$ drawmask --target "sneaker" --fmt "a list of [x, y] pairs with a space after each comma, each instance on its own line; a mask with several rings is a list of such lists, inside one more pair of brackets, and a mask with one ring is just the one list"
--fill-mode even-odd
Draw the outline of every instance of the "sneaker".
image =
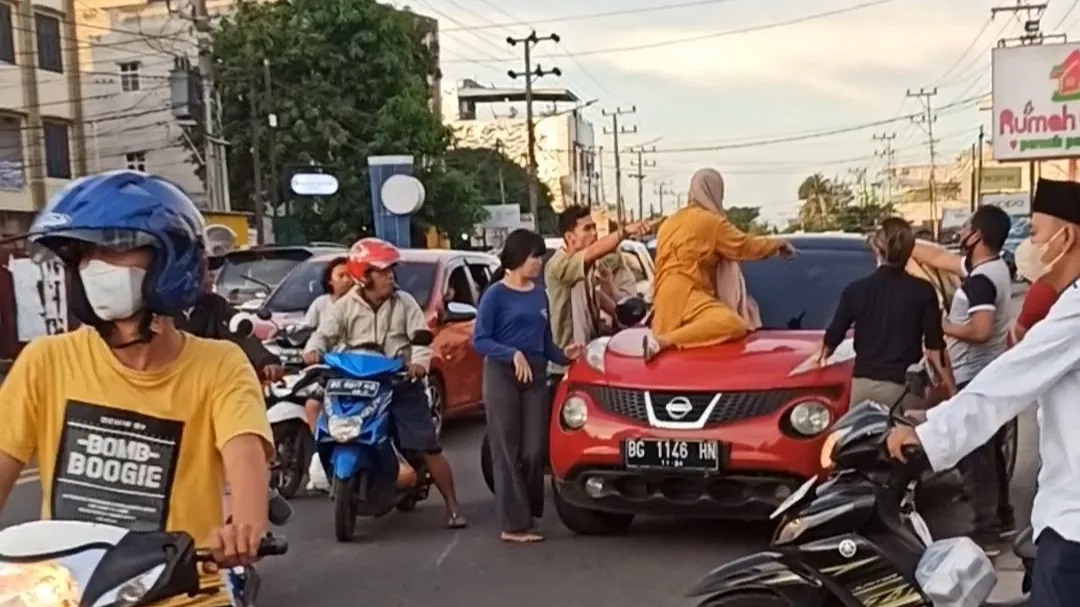
[[1002, 550], [998, 545], [999, 539], [996, 534], [980, 533], [976, 533], [971, 536], [971, 539], [977, 543], [983, 550], [989, 558], [993, 558], [1001, 554]]
[[1017, 535], [1018, 531], [1014, 523], [1008, 523], [1002, 525], [999, 532], [999, 538], [1005, 540], [1010, 540]]

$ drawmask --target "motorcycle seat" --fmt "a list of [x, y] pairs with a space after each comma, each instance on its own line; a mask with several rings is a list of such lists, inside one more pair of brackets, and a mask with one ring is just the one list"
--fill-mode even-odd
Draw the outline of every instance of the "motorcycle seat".
[[1028, 607], [1030, 598], [1027, 594], [1023, 596], [1003, 601], [988, 601], [983, 604], [983, 607]]
[[1036, 556], [1036, 546], [1033, 540], [1033, 530], [1031, 526], [1027, 526], [1018, 534], [1013, 543], [1013, 552], [1020, 558], [1026, 560], [1034, 560]]

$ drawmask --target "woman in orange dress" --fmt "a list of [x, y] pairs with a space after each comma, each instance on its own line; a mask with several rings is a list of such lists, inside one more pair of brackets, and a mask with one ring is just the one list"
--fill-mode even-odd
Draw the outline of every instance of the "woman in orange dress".
[[692, 176], [688, 205], [664, 221], [658, 232], [652, 332], [644, 345], [646, 361], [670, 347], [687, 348], [707, 346], [740, 339], [753, 329], [753, 306], [745, 291], [745, 285], [736, 262], [762, 259], [778, 254], [788, 257], [795, 255], [794, 247], [782, 239], [747, 235], [728, 221], [723, 211], [724, 181], [719, 172], [712, 169], [701, 169]]

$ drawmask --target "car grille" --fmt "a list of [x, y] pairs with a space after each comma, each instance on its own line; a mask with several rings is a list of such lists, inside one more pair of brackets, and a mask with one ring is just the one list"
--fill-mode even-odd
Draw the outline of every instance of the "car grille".
[[[804, 389], [761, 391], [731, 391], [721, 393], [718, 401], [709, 416], [706, 425], [723, 424], [772, 414], [793, 400], [815, 395], [833, 398], [839, 395], [839, 390]], [[653, 406], [653, 414], [659, 422], [694, 422], [700, 419], [717, 393], [712, 392], [662, 391], [649, 391]], [[647, 422], [649, 418], [645, 398], [646, 391], [634, 389], [602, 386], [579, 386], [578, 389], [588, 393], [601, 408], [616, 415]], [[684, 397], [690, 402], [690, 411], [676, 420], [667, 411], [665, 405], [676, 397]]]

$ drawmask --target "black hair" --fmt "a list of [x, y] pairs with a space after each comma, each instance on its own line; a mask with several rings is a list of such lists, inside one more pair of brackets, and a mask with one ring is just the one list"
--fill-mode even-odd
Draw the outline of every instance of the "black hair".
[[557, 228], [561, 237], [575, 229], [579, 220], [587, 217], [591, 217], [591, 211], [588, 207], [579, 205], [565, 207], [563, 211], [559, 213], [557, 220]]
[[538, 233], [522, 228], [513, 231], [507, 237], [499, 254], [500, 266], [493, 277], [493, 281], [501, 280], [505, 275], [506, 271], [519, 269], [531, 257], [542, 257], [546, 252], [546, 245], [544, 239]]
[[332, 292], [331, 281], [334, 270], [339, 266], [345, 264], [349, 260], [343, 256], [334, 259], [329, 262], [322, 275], [322, 283], [325, 293], [329, 294]]
[[978, 208], [972, 216], [970, 222], [971, 228], [979, 233], [984, 244], [994, 252], [999, 252], [1004, 246], [1011, 227], [1011, 220], [1007, 213], [999, 207], [991, 205], [985, 205]]

